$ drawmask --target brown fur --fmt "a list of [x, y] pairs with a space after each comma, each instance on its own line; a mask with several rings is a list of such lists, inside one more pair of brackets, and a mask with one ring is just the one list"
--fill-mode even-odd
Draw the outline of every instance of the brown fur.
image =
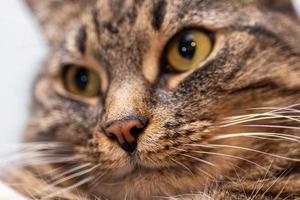
[[[33, 89], [32, 113], [25, 138], [25, 142], [61, 142], [71, 145], [71, 155], [81, 155], [79, 162], [55, 165], [37, 166], [32, 165], [14, 174], [10, 181], [19, 183], [17, 189], [25, 194], [34, 198], [43, 198], [88, 177], [97, 178], [72, 191], [57, 194], [57, 199], [75, 199], [74, 194], [83, 199], [106, 198], [111, 200], [126, 199], [134, 200], [143, 199], [161, 199], [165, 197], [173, 197], [177, 199], [261, 199], [293, 199], [300, 198], [300, 185], [299, 162], [295, 159], [300, 159], [300, 143], [289, 139], [299, 135], [299, 114], [295, 121], [289, 113], [284, 113], [285, 118], [279, 117], [258, 120], [247, 124], [265, 125], [270, 124], [273, 128], [259, 127], [245, 127], [240, 124], [220, 127], [229, 116], [263, 113], [293, 105], [292, 109], [299, 109], [300, 92], [300, 27], [293, 15], [288, 15], [286, 10], [272, 9], [272, 2], [268, 0], [268, 6], [261, 1], [249, 0], [125, 0], [66, 0], [62, 1], [50, 0], [28, 0], [29, 5], [38, 18], [49, 41], [50, 51], [48, 59], [36, 80]], [[215, 34], [215, 47], [209, 58], [196, 69], [182, 74], [165, 73], [160, 63], [162, 54], [167, 43], [176, 33], [188, 27], [201, 27]], [[103, 79], [102, 96], [98, 99], [89, 100], [75, 97], [64, 90], [60, 80], [62, 66], [66, 63], [73, 63], [95, 68]], [[100, 127], [113, 121], [123, 119], [131, 115], [142, 116], [150, 122], [138, 140], [138, 146], [134, 156], [128, 154], [120, 148], [116, 142], [106, 137]], [[48, 185], [54, 181], [43, 174], [52, 168], [63, 167], [61, 172], [85, 163], [98, 166], [89, 173], [53, 187]], [[287, 138], [259, 137], [237, 137], [215, 140], [214, 138], [223, 134], [258, 133], [264, 132], [285, 134]], [[78, 40], [82, 26], [86, 29], [87, 39], [83, 46]], [[262, 108], [270, 107], [264, 110], [250, 110], [247, 108]], [[282, 126], [298, 127], [293, 129], [273, 127]], [[195, 158], [203, 159], [215, 165], [201, 162]], [[206, 149], [204, 145], [218, 145]], [[62, 153], [58, 147], [54, 153]], [[231, 148], [233, 146], [244, 148]], [[42, 190], [46, 186], [48, 190]]]

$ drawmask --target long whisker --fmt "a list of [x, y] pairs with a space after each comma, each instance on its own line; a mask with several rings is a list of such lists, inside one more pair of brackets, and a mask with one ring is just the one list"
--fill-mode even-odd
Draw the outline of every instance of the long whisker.
[[[272, 157], [276, 158], [283, 159], [296, 162], [300, 162], [300, 159], [292, 158], [287, 157], [275, 154], [265, 152], [254, 149], [244, 147], [236, 146], [227, 145], [215, 144], [210, 144], [206, 146], [208, 147], [210, 146], [214, 148], [216, 147], [219, 148], [230, 148], [235, 149], [248, 151], [261, 154]], [[197, 144], [190, 144], [193, 146], [197, 146]]]
[[299, 114], [300, 112], [300, 110], [292, 109], [290, 109], [288, 110], [276, 112], [278, 114]]
[[[200, 151], [192, 151], [192, 152], [207, 154], [215, 155], [224, 156], [231, 158], [242, 160], [248, 162], [261, 168], [265, 170], [266, 170], [266, 168], [252, 161], [245, 158], [240, 157], [232, 155], [225, 154], [221, 153], [214, 152]], [[206, 148], [220, 148], [216, 146], [217, 147], [212, 146], [209, 144], [184, 144], [187, 146], [192, 146]]]
[[247, 123], [257, 121], [259, 121], [271, 119], [287, 119], [292, 121], [299, 122], [300, 124], [300, 116], [288, 116], [272, 114], [273, 115], [261, 115], [255, 114], [251, 117], [249, 117], [228, 121], [222, 122], [225, 124], [219, 126], [220, 128], [225, 127], [233, 126], [235, 125]]
[[71, 162], [80, 159], [80, 156], [72, 156], [72, 146], [64, 143], [58, 143], [32, 143], [18, 144], [12, 145], [15, 150], [5, 155], [1, 155], [1, 161], [0, 167], [13, 166], [21, 166], [36, 165], [62, 163], [67, 162]]
[[[267, 175], [268, 175], [273, 164], [274, 160], [273, 159], [267, 170], [263, 178], [262, 179], [258, 179], [260, 180], [256, 182], [258, 183], [262, 183], [260, 184], [255, 185], [253, 192], [252, 190], [250, 197], [252, 198], [248, 198], [249, 200], [253, 199], [253, 197], [257, 196], [258, 193], [263, 187], [264, 180], [265, 182], [266, 180], [270, 181], [270, 179], [266, 179]], [[260, 188], [257, 188], [258, 187]]]
[[42, 200], [46, 200], [51, 199], [55, 197], [57, 197], [57, 196], [72, 190], [77, 188], [93, 180], [95, 178], [91, 177], [87, 177], [89, 178], [86, 178], [79, 182], [68, 187], [58, 191], [47, 196], [42, 198]]
[[[216, 167], [216, 165], [212, 163], [202, 159], [198, 158], [196, 158], [197, 161], [198, 159], [198, 161], [203, 163], [206, 164], [210, 165], [211, 166]], [[187, 152], [186, 150], [173, 147], [172, 148], [177, 150], [181, 152]], [[182, 155], [185, 155], [187, 157], [189, 157], [190, 156], [190, 157], [195, 159], [194, 157], [189, 155], [185, 154]], [[181, 156], [182, 154], [180, 152], [180, 154]]]
[[54, 182], [50, 184], [46, 187], [39, 191], [39, 194], [41, 194], [45, 193], [51, 189], [52, 188], [54, 188], [58, 186], [58, 185], [66, 182], [79, 177], [87, 174], [91, 172], [99, 166], [100, 165], [96, 165], [96, 166], [90, 168], [82, 171], [80, 171], [74, 174], [72, 174], [68, 176]]
[[65, 145], [64, 147], [56, 144], [51, 145], [35, 144], [25, 144], [23, 145], [7, 145], [7, 148], [6, 147], [6, 145], [1, 145], [1, 147], [5, 147], [6, 150], [7, 149], [11, 150], [10, 151], [0, 155], [1, 158], [10, 157], [12, 157], [22, 153], [22, 154], [27, 153], [37, 153], [46, 152], [50, 153], [57, 152], [66, 152], [67, 148], [68, 149]]
[[243, 125], [241, 126], [248, 127], [257, 127], [268, 128], [272, 128], [285, 129], [300, 130], [300, 127], [288, 126], [272, 125]]
[[248, 159], [237, 156], [230, 155], [226, 154], [213, 152], [199, 151], [191, 151], [193, 152], [201, 154], [204, 154], [213, 155], [227, 157], [236, 159], [248, 162], [249, 163], [255, 165], [260, 168], [264, 169], [262, 170], [267, 170], [266, 168]]
[[[292, 121], [300, 122], [300, 116], [296, 115], [297, 116], [291, 116], [290, 114], [300, 113], [300, 110], [294, 108], [296, 107], [300, 105], [300, 104], [296, 104], [294, 105], [282, 108], [272, 107], [271, 107], [251, 108], [246, 110], [270, 110], [270, 111], [262, 113], [251, 114], [236, 116], [228, 117], [226, 121], [220, 125], [222, 126], [220, 127], [226, 127], [238, 124], [245, 123], [251, 121], [263, 120], [272, 119], [276, 119], [283, 118], [288, 119]], [[288, 113], [290, 115], [284, 115]]]
[[[271, 190], [271, 189], [284, 175], [285, 174], [290, 170], [284, 170], [273, 182], [264, 192], [263, 195], [264, 197], [266, 193], [270, 190]], [[283, 186], [282, 191], [284, 188]], [[280, 195], [279, 192], [278, 195]]]
[[9, 144], [1, 144], [0, 146], [5, 146], [13, 148], [24, 149], [41, 149], [47, 149], [61, 147], [71, 146], [65, 143], [53, 142], [46, 143], [40, 142], [34, 142], [32, 143], [25, 143]]
[[26, 159], [26, 156], [25, 159], [27, 160], [20, 160], [10, 161], [7, 163], [2, 163], [2, 165], [1, 167], [5, 168], [9, 166], [17, 167], [36, 166], [50, 164], [69, 163], [80, 160], [81, 157], [77, 156], [59, 157], [51, 156], [53, 157], [37, 157], [29, 159]]
[[67, 146], [59, 144], [53, 143], [55, 144], [46, 144], [37, 143], [33, 144], [24, 144], [8, 145], [7, 148], [4, 146], [6, 145], [1, 145], [1, 147], [5, 147], [5, 149], [8, 149], [11, 151], [7, 152], [6, 153], [1, 155], [1, 158], [10, 157], [15, 156], [22, 153], [22, 154], [31, 153], [43, 153], [47, 152], [50, 153], [59, 152], [63, 153], [70, 149], [69, 146]]
[[285, 139], [279, 138], [278, 138], [270, 136], [271, 137], [263, 136], [240, 136], [242, 137], [246, 137], [250, 138], [263, 140], [276, 141], [276, 142], [284, 140]]
[[91, 172], [99, 166], [100, 165], [96, 165], [96, 166], [90, 168], [76, 173], [74, 174], [72, 174], [66, 177], [56, 181], [52, 183], [51, 183], [50, 187], [54, 187], [60, 184], [68, 181], [84, 175]]
[[63, 173], [56, 175], [58, 176], [53, 176], [53, 178], [51, 179], [55, 180], [63, 177], [67, 175], [80, 170], [88, 167], [91, 166], [91, 163], [86, 163], [88, 164], [81, 165], [72, 169], [69, 170]]
[[169, 156], [169, 159], [178, 165], [182, 167], [192, 174], [193, 176], [194, 174], [189, 167], [188, 167], [182, 163], [178, 161], [177, 160], [172, 158]]
[[[295, 112], [290, 111], [286, 111], [284, 112], [280, 112], [272, 113], [274, 112], [260, 113], [256, 113], [243, 115], [233, 116], [231, 116], [224, 119], [232, 120], [233, 122], [233, 120], [248, 119], [258, 117], [272, 117], [285, 118], [286, 116], [288, 117], [292, 117], [299, 118], [299, 115], [291, 115], [291, 114], [295, 114]], [[283, 115], [285, 114], [289, 114], [290, 115]], [[299, 113], [297, 112], [296, 112], [297, 114]]]
[[101, 182], [102, 178], [104, 177], [107, 172], [107, 170], [105, 170], [105, 171], [99, 174], [99, 173], [96, 175], [94, 180], [90, 183], [91, 187], [90, 190], [93, 190], [96, 186], [97, 188], [97, 183]]
[[43, 173], [44, 176], [52, 176], [56, 174], [60, 173], [60, 171], [61, 171], [66, 167], [64, 166], [59, 166], [61, 167], [54, 168], [48, 171]]
[[284, 110], [294, 109], [296, 107], [300, 106], [300, 103], [296, 103], [298, 104], [294, 104], [286, 107], [281, 108], [279, 107], [268, 107], [252, 108], [248, 109], [251, 110], [255, 110], [253, 109], [259, 110], [257, 109], [268, 110], [272, 110], [269, 112], [276, 112]]
[[31, 161], [20, 163], [17, 164], [20, 166], [35, 166], [51, 164], [59, 164], [77, 161], [80, 159], [76, 157], [73, 158], [69, 158], [57, 159], [58, 158], [49, 159], [42, 161], [34, 161], [36, 162]]
[[79, 156], [61, 156], [49, 155], [51, 156], [35, 155], [36, 156], [30, 155], [32, 156], [27, 156], [19, 157], [11, 159], [2, 160], [3, 162], [0, 166], [4, 168], [8, 166], [20, 167], [21, 166], [38, 165], [52, 164], [65, 163], [76, 161], [81, 159], [81, 157]]
[[284, 134], [268, 132], [255, 132], [251, 133], [252, 132], [248, 133], [243, 133], [229, 134], [225, 134], [213, 137], [211, 140], [214, 141], [226, 139], [238, 137], [245, 137], [254, 136], [271, 137], [276, 138], [283, 139], [295, 142], [300, 142], [300, 138], [299, 136]]
[[[180, 153], [180, 155], [185, 156], [183, 157], [187, 157], [193, 159], [197, 161], [199, 161], [203, 163], [203, 160], [196, 157], [185, 154]], [[203, 170], [199, 168], [197, 169], [207, 176], [212, 179], [215, 180], [215, 177], [214, 177], [210, 174]]]

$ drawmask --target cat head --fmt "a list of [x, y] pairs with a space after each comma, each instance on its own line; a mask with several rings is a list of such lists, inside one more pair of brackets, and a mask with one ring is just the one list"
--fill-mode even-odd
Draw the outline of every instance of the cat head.
[[[92, 192], [115, 197], [119, 191], [120, 199], [126, 192], [129, 196], [138, 198], [203, 190], [216, 180], [224, 180], [233, 173], [233, 165], [251, 169], [245, 176], [253, 177], [266, 173], [257, 166], [270, 166], [271, 158], [240, 148], [227, 148], [232, 146], [247, 148], [267, 148], [272, 153], [280, 156], [282, 152], [272, 146], [286, 146], [287, 142], [277, 143], [271, 140], [263, 140], [246, 133], [266, 132], [266, 127], [240, 126], [252, 121], [257, 126], [271, 122], [283, 126], [294, 121], [270, 118], [265, 112], [293, 105], [299, 101], [300, 75], [299, 39], [300, 30], [296, 22], [286, 9], [277, 9], [276, 1], [204, 0], [183, 1], [154, 0], [113, 0], [67, 0], [63, 1], [49, 0], [27, 0], [30, 7], [37, 17], [49, 42], [50, 53], [35, 82], [33, 92], [32, 112], [25, 141], [46, 142], [62, 142], [72, 146], [73, 155], [81, 156], [77, 164], [90, 163], [97, 167], [92, 170], [97, 179], [93, 183]], [[249, 164], [245, 159], [232, 159], [235, 157], [248, 159], [258, 165]], [[274, 169], [283, 161], [274, 161]], [[253, 161], [258, 154], [262, 157], [259, 161]], [[284, 130], [287, 135], [294, 130]], [[296, 144], [289, 144], [289, 148], [294, 148]], [[249, 108], [260, 108], [260, 110], [249, 110]], [[228, 121], [228, 117], [239, 116]]]

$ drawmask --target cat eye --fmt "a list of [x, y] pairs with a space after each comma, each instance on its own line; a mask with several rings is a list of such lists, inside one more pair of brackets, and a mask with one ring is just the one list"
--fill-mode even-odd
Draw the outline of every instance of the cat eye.
[[73, 65], [69, 65], [64, 68], [63, 79], [64, 85], [65, 87], [69, 92], [78, 96], [89, 98], [99, 96], [101, 89], [101, 85], [99, 76], [97, 72], [89, 68]]
[[195, 29], [187, 30], [180, 33], [171, 40], [168, 45], [166, 51], [166, 59], [168, 63], [172, 69], [178, 72], [184, 72], [195, 68], [208, 57], [212, 50], [213, 46], [213, 42], [211, 37], [209, 33]]

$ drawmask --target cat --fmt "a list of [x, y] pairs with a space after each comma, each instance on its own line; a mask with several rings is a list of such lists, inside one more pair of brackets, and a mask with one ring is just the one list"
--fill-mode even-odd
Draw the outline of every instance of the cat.
[[258, 200], [300, 198], [300, 58], [300, 26], [291, 2], [279, 0], [135, 0], [26, 0], [29, 7], [38, 20], [49, 44], [49, 54], [34, 83], [33, 88], [31, 112], [21, 152], [24, 156], [16, 168], [7, 172], [6, 181], [14, 186], [17, 191], [32, 199], [104, 199], [112, 200], [189, 199], [198, 200], [249, 199]]

